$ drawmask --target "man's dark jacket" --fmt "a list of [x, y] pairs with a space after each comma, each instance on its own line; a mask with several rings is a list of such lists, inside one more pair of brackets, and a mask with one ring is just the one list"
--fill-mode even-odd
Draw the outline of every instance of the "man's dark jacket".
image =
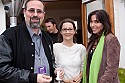
[[[23, 23], [15, 27], [9, 28], [4, 32], [0, 38], [0, 83], [36, 83], [37, 79], [37, 74], [32, 73], [34, 72], [35, 50], [35, 45], [33, 41], [32, 40], [25, 23]], [[42, 32], [42, 40], [45, 53], [48, 60], [48, 61], [50, 68], [50, 75], [53, 76], [54, 76], [54, 71], [53, 64], [54, 60], [52, 43], [49, 37], [46, 33], [41, 30]], [[7, 45], [8, 43], [9, 47]]]

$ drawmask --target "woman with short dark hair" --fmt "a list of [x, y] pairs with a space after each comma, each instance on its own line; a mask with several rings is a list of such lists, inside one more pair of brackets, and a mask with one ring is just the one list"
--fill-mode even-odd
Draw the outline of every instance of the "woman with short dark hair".
[[64, 83], [77, 83], [81, 82], [83, 69], [83, 62], [85, 55], [86, 51], [86, 47], [85, 49], [84, 45], [75, 43], [75, 39], [74, 38], [76, 31], [76, 27], [72, 19], [67, 18], [67, 19], [62, 20], [59, 27], [60, 37], [61, 35], [60, 40], [60, 42], [59, 43], [55, 43], [53, 46], [54, 51], [55, 59], [56, 64], [59, 65], [63, 66], [64, 72], [64, 77], [63, 79]]

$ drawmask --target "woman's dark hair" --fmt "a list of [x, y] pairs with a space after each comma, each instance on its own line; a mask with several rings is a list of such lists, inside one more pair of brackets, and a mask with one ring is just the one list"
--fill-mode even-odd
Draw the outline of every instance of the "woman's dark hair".
[[95, 39], [96, 35], [97, 36], [95, 33], [94, 35], [90, 26], [91, 19], [92, 15], [95, 15], [97, 20], [101, 23], [102, 23], [103, 27], [103, 28], [99, 35], [98, 36], [99, 38], [104, 31], [104, 35], [106, 35], [113, 32], [111, 30], [111, 25], [110, 18], [108, 14], [105, 10], [96, 10], [92, 12], [88, 15], [88, 27], [87, 25], [88, 31], [91, 35], [92, 34], [90, 38], [90, 40]]
[[[68, 22], [72, 24], [75, 31], [76, 29], [76, 28], [75, 24], [73, 20], [69, 18], [65, 18], [67, 19], [62, 20], [59, 25], [59, 32], [60, 32], [61, 32], [62, 28], [63, 24]], [[60, 33], [57, 35], [59, 36], [58, 41], [58, 42], [62, 42], [63, 41], [63, 37], [62, 37], [61, 33]], [[73, 41], [75, 44], [76, 42], [76, 38], [74, 34]]]

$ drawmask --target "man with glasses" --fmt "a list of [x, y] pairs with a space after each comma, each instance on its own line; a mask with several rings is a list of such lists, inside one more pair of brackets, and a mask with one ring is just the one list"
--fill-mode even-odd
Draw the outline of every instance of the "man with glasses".
[[[54, 78], [54, 70], [53, 66], [54, 58], [53, 54], [52, 41], [51, 41], [49, 36], [42, 30], [40, 26], [43, 21], [45, 13], [44, 8], [42, 1], [38, 0], [28, 0], [25, 5], [25, 7], [23, 11], [24, 12], [25, 22], [15, 27], [9, 28], [4, 32], [0, 38], [0, 83], [48, 83], [53, 82], [52, 79], [53, 76]], [[63, 72], [62, 71], [60, 75], [63, 76]]]

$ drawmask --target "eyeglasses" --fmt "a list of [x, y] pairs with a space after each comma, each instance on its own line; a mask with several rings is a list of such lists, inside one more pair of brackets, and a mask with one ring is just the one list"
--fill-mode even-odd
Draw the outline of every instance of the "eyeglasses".
[[71, 32], [75, 30], [70, 28], [69, 29], [65, 28], [60, 31], [66, 32], [67, 31]]
[[37, 12], [37, 14], [41, 14], [46, 13], [42, 10], [40, 9], [36, 9], [32, 8], [26, 11], [28, 11], [28, 12], [33, 14], [33, 13]]

